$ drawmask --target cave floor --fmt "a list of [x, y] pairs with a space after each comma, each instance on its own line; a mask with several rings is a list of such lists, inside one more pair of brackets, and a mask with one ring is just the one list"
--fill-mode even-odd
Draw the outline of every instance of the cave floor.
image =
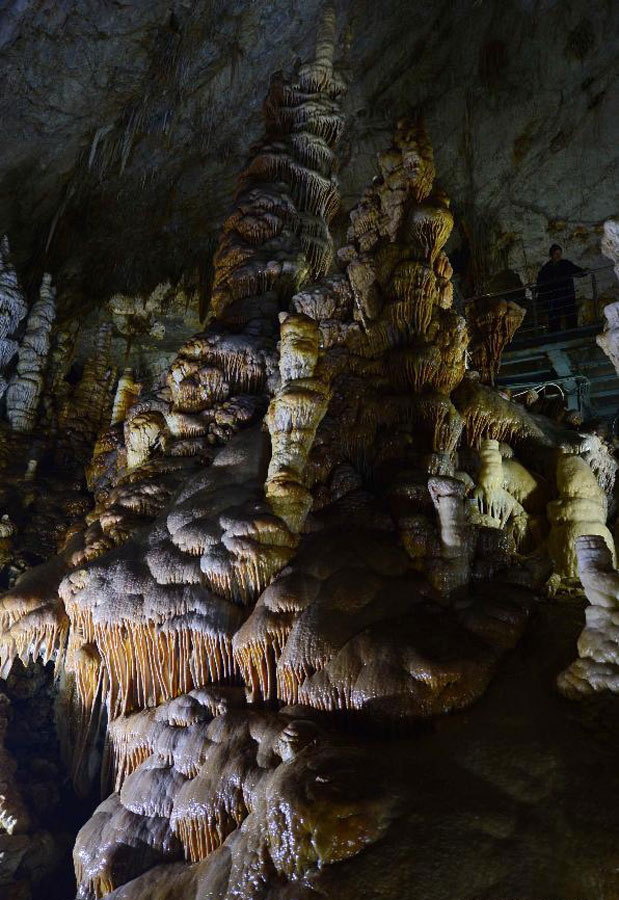
[[363, 900], [616, 900], [619, 896], [619, 767], [616, 760], [619, 743], [619, 697], [599, 697], [579, 703], [565, 700], [554, 687], [555, 676], [574, 658], [576, 640], [583, 624], [583, 608], [580, 604], [552, 602], [540, 604], [520, 645], [505, 660], [485, 696], [468, 710], [437, 720], [429, 730], [407, 741], [377, 742], [376, 753], [387, 759], [403, 803], [402, 812], [382, 839], [351, 862], [325, 868], [319, 876], [320, 887], [330, 898]]

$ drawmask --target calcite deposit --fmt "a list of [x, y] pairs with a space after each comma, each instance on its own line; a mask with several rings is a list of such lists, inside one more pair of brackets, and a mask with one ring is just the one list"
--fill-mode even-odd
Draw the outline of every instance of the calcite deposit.
[[[455, 221], [451, 202], [438, 181], [430, 133], [419, 113], [396, 121], [390, 144], [377, 155], [377, 174], [351, 210], [340, 247], [330, 232], [339, 208], [337, 163], [343, 136], [347, 37], [332, 5], [322, 9], [311, 58], [272, 76], [263, 109], [263, 135], [251, 148], [215, 250], [204, 328], [180, 345], [155, 377], [131, 345], [138, 334], [166, 334], [159, 289], [114, 295], [84, 364], [73, 364], [78, 326], [54, 320], [54, 294], [47, 274], [29, 310], [3, 243], [0, 283], [8, 347], [22, 318], [0, 431], [1, 463], [24, 495], [19, 524], [30, 541], [46, 521], [58, 520], [61, 539], [40, 566], [21, 565], [18, 548], [29, 545], [7, 512], [0, 522], [0, 557], [11, 571], [0, 599], [0, 672], [54, 664], [58, 728], [74, 793], [92, 807], [76, 836], [73, 858], [77, 900], [314, 900], [482, 897], [585, 897], [596, 877], [605, 879], [600, 900], [618, 891], [614, 845], [574, 787], [590, 762], [580, 728], [557, 711], [555, 634], [561, 634], [576, 607], [560, 603], [583, 587], [590, 602], [576, 660], [558, 679], [566, 697], [617, 691], [616, 574], [611, 518], [616, 515], [616, 464], [609, 443], [560, 412], [549, 418], [494, 387], [503, 354], [525, 313], [509, 299], [478, 298], [463, 309], [454, 304], [453, 270], [446, 248]], [[3, 742], [8, 704], [0, 694], [0, 827], [11, 836], [29, 829], [31, 811], [20, 790], [18, 766]], [[62, 482], [62, 503], [45, 497], [50, 472]], [[611, 806], [596, 770], [591, 777], [600, 810]], [[112, 352], [119, 334], [126, 345], [122, 362]], [[571, 742], [579, 748], [575, 763], [561, 756]], [[468, 859], [467, 878], [458, 874], [459, 850]], [[9, 459], [18, 445], [25, 459]]]
[[503, 349], [510, 342], [525, 316], [526, 310], [512, 300], [494, 297], [488, 298], [480, 297], [467, 303], [465, 309], [466, 317], [471, 333], [470, 351], [472, 367], [479, 371], [481, 379], [484, 383], [494, 384], [501, 364]]
[[[604, 307], [604, 315], [606, 320], [604, 330], [596, 338], [597, 343], [610, 359], [619, 375], [619, 302], [614, 302]], [[609, 219], [604, 224], [604, 234], [601, 244], [602, 253], [613, 262], [615, 276], [619, 277], [619, 220]]]
[[33, 430], [43, 389], [44, 373], [50, 348], [50, 338], [55, 312], [55, 293], [51, 283], [51, 275], [45, 275], [41, 285], [39, 298], [29, 313], [25, 334], [19, 346], [16, 370], [8, 385], [6, 393], [6, 412], [11, 428], [19, 432], [29, 432]]

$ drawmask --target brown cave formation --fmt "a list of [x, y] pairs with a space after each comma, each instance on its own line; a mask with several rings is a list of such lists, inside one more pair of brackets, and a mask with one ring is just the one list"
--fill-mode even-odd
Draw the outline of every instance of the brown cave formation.
[[[322, 8], [311, 59], [272, 76], [263, 109], [263, 134], [250, 150], [213, 256], [213, 281], [203, 330], [160, 351], [155, 374], [131, 342], [139, 334], [165, 335], [167, 318], [152, 298], [175, 293], [171, 285], [113, 297], [76, 362], [83, 324], [56, 316], [56, 289], [48, 273], [28, 301], [4, 239], [0, 248], [0, 465], [0, 558], [6, 591], [0, 596], [0, 672], [4, 678], [53, 662], [56, 681], [49, 691], [75, 794], [90, 799], [100, 784], [103, 796], [77, 834], [72, 854], [78, 900], [338, 900], [416, 898], [581, 896], [603, 876], [596, 900], [609, 900], [618, 889], [615, 842], [603, 825], [617, 799], [605, 793], [604, 767], [612, 756], [606, 737], [589, 753], [586, 730], [606, 710], [566, 702], [618, 694], [617, 575], [612, 520], [616, 515], [616, 462], [610, 444], [560, 411], [553, 417], [495, 387], [504, 349], [523, 320], [525, 310], [510, 300], [487, 297], [456, 305], [447, 246], [455, 220], [449, 199], [438, 181], [429, 130], [420, 114], [398, 120], [372, 181], [350, 211], [345, 237], [336, 248], [338, 146], [344, 134], [346, 38], [333, 5]], [[10, 735], [12, 701], [0, 693], [0, 839], [37, 836]], [[491, 82], [498, 72], [499, 41], [486, 41], [481, 78]], [[577, 618], [582, 583], [588, 602], [585, 629]], [[614, 357], [611, 315], [605, 349]]]

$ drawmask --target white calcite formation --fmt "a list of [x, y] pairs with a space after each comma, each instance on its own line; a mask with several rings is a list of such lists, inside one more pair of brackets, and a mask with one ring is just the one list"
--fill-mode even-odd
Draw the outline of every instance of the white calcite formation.
[[[604, 307], [604, 313], [606, 320], [603, 332], [597, 335], [596, 342], [612, 362], [619, 376], [619, 300]], [[619, 220], [610, 219], [604, 223], [604, 234], [601, 244], [602, 253], [613, 262], [615, 274], [619, 280]]]
[[607, 513], [607, 499], [588, 463], [582, 457], [564, 454], [559, 457], [556, 475], [559, 498], [548, 503], [547, 513], [551, 528], [548, 540], [548, 548], [558, 574], [567, 577], [578, 577], [578, 559], [576, 551], [576, 539], [582, 535], [598, 535], [604, 540], [614, 560], [615, 550], [613, 537], [606, 525]]
[[563, 694], [573, 699], [578, 699], [600, 691], [619, 693], [619, 577], [614, 560], [614, 555], [603, 536], [587, 533], [576, 538], [575, 547], [578, 563], [578, 573], [590, 605], [585, 609], [586, 624], [578, 639], [577, 647], [579, 656], [558, 678], [558, 686]]
[[19, 432], [30, 432], [34, 428], [44, 383], [45, 370], [50, 347], [52, 326], [55, 318], [55, 291], [51, 284], [51, 275], [44, 275], [39, 292], [39, 298], [34, 304], [29, 314], [25, 333], [20, 343], [16, 370], [10, 381], [6, 394], [7, 418], [12, 428]]
[[14, 336], [17, 328], [27, 312], [27, 304], [18, 282], [16, 271], [11, 263], [8, 239], [5, 235], [0, 242], [0, 397], [4, 396], [7, 386], [6, 373], [18, 350], [18, 343]]

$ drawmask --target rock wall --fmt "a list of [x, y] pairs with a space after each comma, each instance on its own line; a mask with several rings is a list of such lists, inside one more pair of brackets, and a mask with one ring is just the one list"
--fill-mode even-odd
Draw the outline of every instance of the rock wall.
[[[62, 304], [81, 307], [117, 292], [135, 294], [207, 264], [216, 232], [231, 198], [236, 163], [259, 132], [259, 113], [267, 75], [308, 54], [319, 3], [205, 0], [194, 3], [145, 2], [90, 6], [76, 0], [51, 5], [12, 0], [3, 15], [2, 107], [5, 138], [0, 159], [0, 233], [8, 232], [21, 265], [39, 264], [46, 247], [50, 271], [64, 284]], [[467, 248], [473, 272], [463, 291], [470, 296], [490, 275], [509, 266], [529, 281], [545, 258], [550, 241], [563, 243], [567, 255], [583, 265], [600, 265], [599, 238], [603, 220], [616, 213], [617, 147], [613, 110], [617, 104], [617, 58], [610, 36], [617, 31], [617, 6], [607, 0], [533, 3], [523, 0], [500, 3], [439, 2], [343, 0], [338, 4], [351, 86], [345, 109], [348, 121], [342, 163], [344, 209], [349, 209], [373, 173], [374, 155], [386, 144], [397, 117], [422, 107], [432, 137], [443, 185], [454, 201], [459, 232], [452, 241]]]

